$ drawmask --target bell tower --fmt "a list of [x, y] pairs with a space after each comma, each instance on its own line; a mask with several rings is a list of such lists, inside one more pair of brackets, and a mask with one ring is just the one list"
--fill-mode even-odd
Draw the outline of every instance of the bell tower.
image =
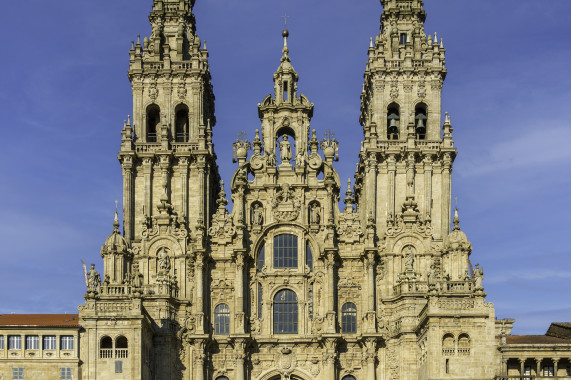
[[[183, 367], [187, 378], [201, 379], [204, 373], [204, 350], [209, 329], [209, 319], [207, 305], [208, 291], [205, 273], [207, 268], [207, 234], [215, 209], [220, 180], [212, 140], [212, 130], [216, 120], [214, 116], [214, 100], [206, 46], [197, 36], [193, 12], [194, 0], [154, 0], [149, 19], [152, 27], [151, 35], [132, 43], [128, 75], [132, 86], [133, 114], [124, 122], [119, 157], [123, 174], [123, 237], [116, 213], [113, 232], [101, 249], [105, 270], [100, 276], [94, 269], [88, 274], [90, 279], [85, 306], [80, 307], [80, 317], [86, 330], [81, 346], [90, 359], [86, 379], [163, 379], [178, 378]], [[180, 355], [180, 327], [193, 334], [193, 345], [185, 355], [189, 359], [191, 350], [197, 359], [195, 363], [184, 362]], [[103, 357], [100, 350], [117, 349], [115, 341], [127, 342], [130, 352], [128, 357]]]

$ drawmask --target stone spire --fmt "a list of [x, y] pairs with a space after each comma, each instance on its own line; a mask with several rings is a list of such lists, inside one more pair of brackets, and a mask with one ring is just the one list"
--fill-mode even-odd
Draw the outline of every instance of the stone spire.
[[299, 77], [297, 73], [291, 64], [291, 59], [289, 56], [289, 49], [287, 43], [289, 35], [289, 31], [285, 28], [282, 33], [284, 44], [282, 51], [281, 63], [274, 75], [275, 91], [275, 100], [277, 104], [287, 103], [291, 104], [295, 103], [297, 96], [297, 84]]

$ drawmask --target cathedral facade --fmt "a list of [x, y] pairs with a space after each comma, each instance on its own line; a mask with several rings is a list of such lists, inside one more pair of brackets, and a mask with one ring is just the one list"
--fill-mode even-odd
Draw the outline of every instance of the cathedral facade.
[[[212, 141], [216, 122], [208, 52], [195, 32], [194, 0], [154, 0], [150, 18], [152, 33], [131, 47], [129, 76], [133, 95], [133, 117], [124, 124], [119, 155], [123, 176], [123, 234], [116, 214], [113, 231], [102, 246], [103, 272], [88, 270], [85, 304], [79, 307], [77, 379], [214, 380], [496, 379], [540, 377], [553, 350], [543, 351], [533, 341], [517, 342], [532, 347], [505, 355], [513, 320], [496, 320], [493, 305], [485, 301], [482, 267], [470, 265], [471, 246], [451, 205], [451, 175], [456, 153], [450, 116], [441, 117], [441, 92], [446, 75], [444, 43], [424, 32], [425, 13], [422, 0], [382, 0], [381, 31], [370, 43], [361, 101], [362, 142], [353, 184], [342, 182], [335, 168], [339, 143], [330, 133], [319, 139], [310, 126], [315, 104], [298, 91], [298, 75], [289, 56], [288, 31], [283, 30], [283, 48], [278, 68], [273, 77], [273, 92], [257, 104], [261, 125], [249, 142], [242, 133], [234, 143], [235, 174], [226, 183], [232, 194], [226, 194], [220, 177]], [[571, 356], [571, 339], [560, 337], [550, 343], [560, 347], [554, 374], [564, 376]], [[521, 356], [533, 348], [543, 355], [526, 377], [522, 377], [527, 357]]]

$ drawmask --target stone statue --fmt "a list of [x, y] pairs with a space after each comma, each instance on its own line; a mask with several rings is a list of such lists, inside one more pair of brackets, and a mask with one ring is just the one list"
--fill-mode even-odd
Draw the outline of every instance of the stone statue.
[[301, 168], [303, 168], [305, 164], [305, 157], [303, 153], [301, 152], [299, 152], [295, 159], [296, 163], [296, 167]]
[[319, 206], [317, 203], [313, 203], [310, 208], [310, 224], [314, 225], [318, 225], [320, 222], [320, 211]]
[[263, 223], [263, 208], [260, 204], [256, 203], [253, 208], [252, 220], [252, 224], [256, 226], [261, 226]]
[[414, 269], [414, 254], [412, 246], [409, 246], [405, 258], [405, 270], [408, 272], [412, 272]]
[[105, 273], [102, 285], [107, 286], [109, 286], [110, 282], [110, 277], [107, 273], [106, 275]]
[[99, 273], [95, 270], [95, 265], [91, 263], [91, 267], [87, 274], [88, 276], [88, 289], [91, 290], [96, 290], [99, 286], [101, 281]]
[[432, 264], [428, 273], [428, 283], [429, 289], [434, 289], [436, 286], [436, 271], [435, 266], [436, 265]]
[[288, 135], [283, 135], [282, 139], [284, 140], [279, 143], [280, 153], [281, 163], [289, 163], [289, 162], [292, 158], [291, 145], [289, 141], [288, 140]]
[[141, 288], [143, 284], [143, 276], [140, 272], [139, 270], [139, 266], [135, 264], [132, 276], [132, 283], [133, 287], [137, 288]]
[[477, 264], [474, 270], [473, 275], [475, 283], [475, 289], [478, 290], [482, 290], [483, 288], [483, 269]]
[[164, 272], [168, 272], [171, 268], [170, 259], [168, 256], [167, 250], [168, 249], [164, 248], [159, 252], [158, 258], [159, 270]]

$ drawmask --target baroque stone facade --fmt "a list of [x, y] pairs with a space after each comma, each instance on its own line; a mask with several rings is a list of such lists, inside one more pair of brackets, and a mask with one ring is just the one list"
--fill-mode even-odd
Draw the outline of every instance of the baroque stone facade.
[[[541, 375], [542, 363], [556, 363], [554, 373], [564, 376], [571, 357], [570, 337], [546, 338], [553, 347], [545, 349], [544, 342], [510, 337], [513, 320], [498, 321], [483, 289], [483, 269], [470, 263], [472, 247], [461, 227], [457, 210], [451, 219], [451, 174], [456, 153], [450, 116], [441, 121], [441, 92], [446, 73], [444, 43], [424, 31], [425, 14], [421, 0], [382, 0], [381, 33], [370, 41], [360, 117], [364, 135], [353, 186], [348, 182], [340, 210], [342, 183], [336, 171], [339, 143], [330, 131], [320, 140], [310, 125], [314, 108], [308, 97], [298, 92], [298, 74], [293, 68], [287, 43], [289, 32], [284, 29], [281, 62], [274, 76], [274, 92], [257, 104], [261, 125], [250, 142], [242, 132], [233, 145], [236, 170], [230, 181], [232, 211], [220, 178], [213, 147], [214, 103], [206, 48], [196, 34], [193, 12], [194, 0], [154, 0], [151, 16], [152, 34], [131, 46], [129, 75], [133, 94], [133, 116], [124, 125], [119, 159], [123, 172], [123, 235], [116, 212], [113, 230], [100, 250], [105, 270], [100, 274], [92, 267], [86, 275], [87, 292], [79, 313], [80, 334], [77, 379], [205, 380], [336, 379], [487, 379]], [[531, 374], [525, 363], [540, 356]]]

